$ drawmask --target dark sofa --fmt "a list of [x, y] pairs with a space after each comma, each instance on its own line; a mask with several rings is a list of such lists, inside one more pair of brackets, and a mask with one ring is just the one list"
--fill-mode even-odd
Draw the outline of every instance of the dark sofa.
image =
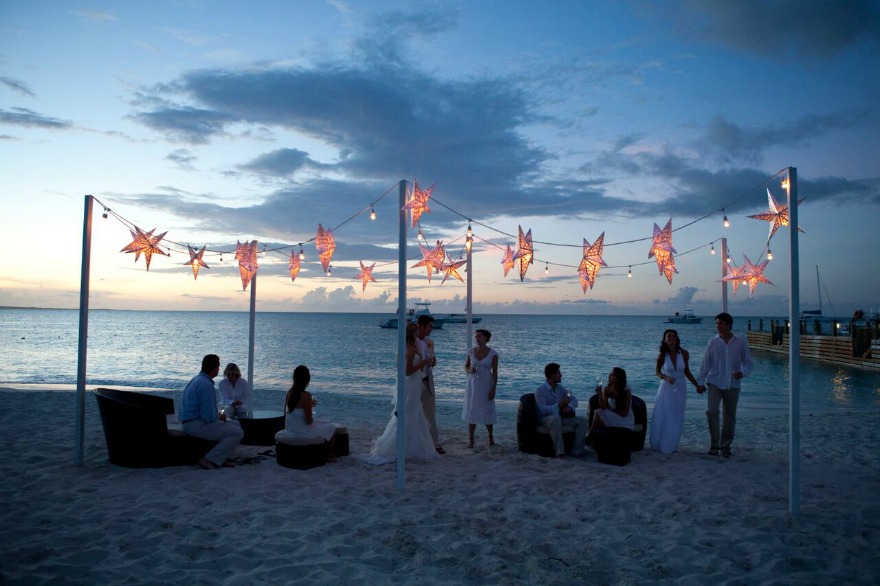
[[151, 468], [180, 465], [195, 465], [217, 442], [185, 435], [178, 429], [169, 429], [167, 415], [174, 415], [174, 401], [170, 398], [151, 394], [105, 388], [98, 388], [93, 391], [98, 404], [110, 463], [124, 467]]

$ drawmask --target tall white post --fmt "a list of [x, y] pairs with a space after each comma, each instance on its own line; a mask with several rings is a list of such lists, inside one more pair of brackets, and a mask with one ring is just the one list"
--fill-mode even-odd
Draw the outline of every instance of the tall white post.
[[728, 266], [727, 261], [729, 253], [727, 246], [727, 238], [721, 238], [721, 264], [722, 282], [722, 312], [728, 313], [728, 282], [723, 280], [728, 274]]
[[78, 338], [78, 355], [76, 401], [75, 441], [74, 462], [75, 466], [83, 466], [84, 440], [85, 392], [87, 357], [88, 326], [90, 281], [90, 256], [93, 203], [94, 199], [92, 195], [86, 195], [84, 206], [80, 300], [79, 329]]
[[250, 282], [249, 331], [248, 358], [248, 367], [249, 405], [253, 405], [254, 371], [254, 358], [255, 336], [255, 310], [256, 298], [257, 274], [255, 273]]
[[473, 344], [472, 300], [472, 290], [473, 284], [472, 277], [473, 273], [472, 268], [472, 253], [473, 241], [472, 236], [468, 236], [466, 243], [466, 270], [467, 274], [466, 289], [466, 315], [467, 313], [466, 331], [467, 339], [466, 346], [469, 350]]
[[799, 385], [800, 335], [799, 262], [798, 236], [797, 169], [789, 166], [787, 196], [789, 209], [790, 279], [790, 307], [789, 312], [790, 334], [789, 338], [790, 396], [789, 510], [792, 515], [798, 515], [800, 507], [799, 480], [800, 470], [800, 408]]
[[398, 299], [399, 303], [397, 315], [398, 331], [398, 344], [397, 355], [398, 359], [396, 412], [397, 424], [397, 435], [396, 439], [397, 455], [396, 465], [397, 477], [397, 488], [399, 492], [403, 491], [405, 483], [405, 454], [406, 450], [405, 437], [405, 389], [406, 373], [405, 369], [406, 355], [406, 308], [407, 300], [406, 277], [406, 258], [407, 232], [406, 211], [403, 207], [406, 203], [406, 180], [401, 180], [399, 186], [399, 249], [398, 268], [399, 272], [398, 293]]

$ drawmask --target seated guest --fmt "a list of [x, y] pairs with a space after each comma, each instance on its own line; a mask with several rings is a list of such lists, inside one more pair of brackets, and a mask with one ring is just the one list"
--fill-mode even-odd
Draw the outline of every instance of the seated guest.
[[583, 454], [585, 437], [587, 428], [587, 418], [580, 416], [576, 416], [575, 412], [578, 402], [571, 392], [561, 385], [562, 376], [560, 365], [556, 363], [548, 363], [544, 369], [546, 381], [535, 391], [538, 423], [550, 430], [550, 434], [557, 457], [563, 458], [565, 454], [565, 447], [563, 439], [563, 427], [569, 428], [574, 427], [575, 435], [571, 455], [579, 457]]
[[219, 384], [219, 389], [221, 397], [221, 401], [227, 414], [232, 417], [246, 415], [248, 410], [248, 400], [249, 388], [248, 381], [242, 377], [239, 367], [234, 363], [229, 363], [224, 370], [223, 374], [224, 378]]
[[201, 372], [188, 383], [183, 392], [179, 416], [185, 434], [219, 442], [198, 462], [199, 466], [206, 469], [212, 469], [224, 466], [234, 466], [230, 458], [244, 435], [239, 423], [234, 420], [228, 420], [225, 413], [218, 413], [216, 394], [213, 380], [219, 372], [220, 358], [213, 353], [203, 357]]
[[276, 434], [276, 439], [301, 440], [311, 440], [319, 438], [330, 442], [327, 459], [331, 461], [336, 459], [332, 452], [332, 448], [336, 438], [336, 427], [333, 423], [317, 422], [313, 419], [313, 407], [317, 405], [317, 401], [313, 397], [306, 389], [310, 383], [310, 370], [304, 365], [299, 365], [293, 372], [293, 383], [286, 395], [282, 411], [286, 412], [285, 430]]
[[618, 427], [632, 430], [635, 424], [634, 417], [631, 407], [632, 403], [632, 394], [627, 382], [625, 370], [619, 367], [614, 367], [609, 375], [607, 385], [603, 388], [599, 384], [595, 391], [599, 397], [599, 407], [593, 419], [591, 433], [601, 427]]

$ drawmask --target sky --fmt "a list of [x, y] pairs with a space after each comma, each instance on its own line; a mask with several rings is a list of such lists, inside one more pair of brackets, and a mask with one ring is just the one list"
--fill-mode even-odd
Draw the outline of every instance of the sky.
[[[406, 227], [407, 305], [428, 300], [434, 313], [465, 311], [466, 283], [418, 268], [421, 244], [431, 249], [441, 240], [451, 260], [463, 259], [466, 226], [474, 232], [472, 278], [473, 312], [593, 315], [666, 315], [687, 309], [709, 316], [722, 310], [722, 242], [735, 267], [770, 259], [754, 292], [728, 287], [728, 310], [735, 315], [787, 316], [793, 259], [790, 228], [781, 226], [768, 244], [769, 222], [747, 217], [769, 210], [768, 191], [785, 206], [784, 176], [796, 168], [799, 286], [801, 309], [823, 308], [826, 315], [850, 316], [855, 309], [880, 309], [880, 247], [874, 239], [880, 216], [880, 5], [869, 1], [608, 2], [490, 0], [429, 2], [363, 1], [165, 1], [143, 2], [6, 0], [0, 1], [0, 198], [5, 220], [0, 236], [0, 306], [77, 308], [80, 302], [86, 195], [93, 195], [88, 303], [92, 309], [248, 311], [252, 289], [243, 290], [235, 254], [237, 243], [258, 240], [257, 311], [395, 312], [398, 304], [399, 183], [435, 186], [418, 228]], [[654, 230], [672, 221], [675, 273], [669, 283], [650, 254]], [[532, 233], [535, 260], [522, 280], [516, 267], [505, 277], [502, 261], [508, 244], [516, 251], [518, 230]], [[585, 243], [593, 246], [602, 234], [604, 267], [585, 292], [577, 275]], [[126, 252], [132, 226], [164, 235], [147, 271], [145, 259]], [[314, 241], [319, 225], [332, 230], [336, 245], [329, 276], [318, 262]], [[296, 280], [289, 277], [289, 255], [302, 244], [306, 259]], [[198, 278], [194, 279], [187, 247], [206, 248]], [[358, 277], [360, 264], [375, 265], [366, 290]]]

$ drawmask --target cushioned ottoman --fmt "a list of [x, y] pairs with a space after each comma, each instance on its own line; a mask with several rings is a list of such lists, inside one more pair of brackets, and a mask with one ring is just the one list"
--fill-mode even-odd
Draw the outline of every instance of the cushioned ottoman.
[[611, 464], [621, 466], [628, 464], [631, 460], [631, 451], [633, 431], [625, 428], [609, 427], [604, 427], [594, 431], [592, 435], [592, 446], [597, 453], [597, 458], [600, 463]]
[[276, 460], [279, 465], [289, 468], [304, 470], [322, 466], [326, 463], [329, 443], [319, 438], [312, 440], [299, 440], [293, 441], [282, 438], [279, 433], [276, 437]]
[[350, 453], [349, 435], [347, 427], [336, 424], [336, 438], [332, 448], [332, 452], [336, 457], [348, 456]]

